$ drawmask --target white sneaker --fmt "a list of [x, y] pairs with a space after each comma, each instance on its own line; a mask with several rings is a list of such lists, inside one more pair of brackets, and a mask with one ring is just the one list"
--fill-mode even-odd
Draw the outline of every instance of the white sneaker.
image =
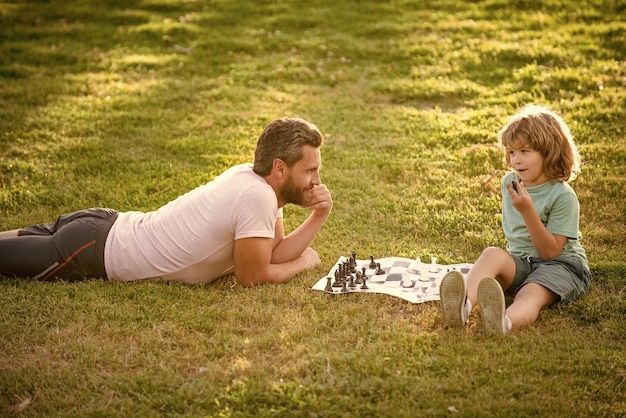
[[479, 283], [477, 291], [478, 302], [480, 306], [483, 324], [486, 332], [503, 335], [507, 333], [506, 315], [505, 310], [506, 310], [504, 294], [501, 286], [494, 278], [484, 278]]
[[466, 303], [467, 293], [465, 280], [461, 273], [457, 271], [450, 271], [443, 278], [440, 287], [440, 292], [441, 302], [444, 324], [447, 327], [460, 328], [464, 327], [468, 319], [468, 315], [466, 311]]

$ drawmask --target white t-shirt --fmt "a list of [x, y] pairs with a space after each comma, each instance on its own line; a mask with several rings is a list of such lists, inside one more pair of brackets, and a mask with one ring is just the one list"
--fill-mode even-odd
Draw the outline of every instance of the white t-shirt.
[[274, 238], [275, 225], [277, 218], [282, 216], [282, 209], [278, 208], [276, 194], [266, 180], [253, 172], [251, 163], [231, 167], [212, 181], [188, 192], [155, 211], [149, 212], [121, 212], [110, 230], [105, 244], [104, 261], [109, 280], [129, 281], [148, 278], [158, 278], [176, 280], [188, 283], [207, 283], [234, 270], [233, 249], [235, 240], [250, 237]]

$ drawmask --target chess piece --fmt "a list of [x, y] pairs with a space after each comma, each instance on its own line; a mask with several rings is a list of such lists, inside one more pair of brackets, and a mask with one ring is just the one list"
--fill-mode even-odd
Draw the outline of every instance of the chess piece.
[[376, 270], [375, 274], [378, 275], [382, 275], [386, 274], [384, 270], [381, 266], [380, 263], [376, 263]]
[[437, 273], [438, 272], [437, 261], [437, 257], [431, 257], [431, 264], [429, 270], [429, 272], [433, 273]]
[[335, 271], [334, 276], [335, 278], [334, 282], [332, 286], [335, 287], [340, 287], [342, 286], [339, 269]]
[[400, 285], [404, 288], [409, 288], [413, 287], [413, 281], [410, 277], [408, 271], [406, 271], [402, 273], [401, 281]]
[[349, 278], [349, 282], [348, 287], [353, 288], [357, 287], [356, 286], [355, 282], [354, 281], [354, 276], [350, 275]]
[[350, 271], [351, 273], [355, 273], [356, 271], [356, 267], [357, 263], [356, 258], [356, 252], [352, 252], [351, 254], [350, 263]]
[[409, 288], [413, 287], [413, 282], [412, 280], [407, 278], [403, 278], [401, 282], [401, 286], [404, 288]]
[[355, 284], [361, 284], [362, 282], [362, 275], [360, 271], [356, 271], [356, 275]]
[[370, 255], [370, 261], [371, 259], [369, 266], [369, 268], [374, 269], [378, 266], [377, 265], [375, 261], [374, 260], [374, 256], [372, 255]]
[[428, 282], [429, 280], [429, 268], [427, 264], [425, 263], [421, 263], [420, 271], [419, 276], [419, 281], [424, 282]]
[[327, 281], [326, 286], [324, 290], [327, 292], [333, 292], [333, 288], [331, 280], [333, 279], [329, 276], [326, 277]]
[[351, 280], [353, 280], [353, 276], [351, 272], [351, 268], [350, 261], [346, 261], [344, 265], [344, 276], [345, 280], [349, 282]]
[[367, 277], [364, 273], [362, 276], [362, 284], [360, 288], [362, 290], [366, 290], [370, 288], [366, 285]]
[[349, 291], [347, 287], [347, 283], [345, 279], [343, 279], [342, 284], [341, 293], [349, 293]]
[[421, 271], [421, 261], [420, 257], [417, 257], [414, 261], [413, 260], [407, 269], [407, 270], [409, 273], [416, 274]]

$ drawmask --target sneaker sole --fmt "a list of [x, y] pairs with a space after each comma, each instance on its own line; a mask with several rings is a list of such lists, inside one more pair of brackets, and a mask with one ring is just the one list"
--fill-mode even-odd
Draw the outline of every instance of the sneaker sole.
[[485, 330], [490, 333], [503, 335], [506, 333], [505, 324], [505, 300], [502, 288], [496, 280], [491, 278], [485, 278], [479, 283], [477, 291], [478, 302], [480, 306], [482, 319]]
[[444, 322], [444, 326], [454, 328], [461, 328], [465, 326], [465, 322], [462, 318], [465, 300], [467, 296], [466, 285], [463, 277], [459, 272], [453, 271], [446, 274], [442, 280], [440, 287], [440, 296]]

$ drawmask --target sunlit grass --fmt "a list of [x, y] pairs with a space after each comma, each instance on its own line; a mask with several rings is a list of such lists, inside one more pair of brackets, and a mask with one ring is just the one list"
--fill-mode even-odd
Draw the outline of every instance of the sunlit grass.
[[[109, 283], [98, 280], [76, 283], [34, 283], [20, 279], [0, 281], [0, 415], [24, 409], [23, 416], [434, 416], [457, 414], [464, 416], [618, 416], [624, 413], [624, 317], [626, 206], [622, 185], [626, 172], [625, 117], [624, 7], [617, 2], [549, 0], [540, 4], [508, 0], [421, 2], [409, 0], [342, 2], [145, 0], [138, 4], [112, 0], [107, 2], [0, 2], [0, 230], [51, 220], [58, 214], [96, 205], [125, 210], [152, 210], [232, 166], [252, 159], [257, 136], [268, 121], [285, 116], [304, 117], [324, 132], [322, 178], [334, 195], [333, 213], [314, 241], [323, 263], [284, 285], [243, 289], [230, 276], [211, 285], [192, 287], [169, 283]], [[583, 175], [572, 184], [581, 202], [581, 228], [594, 277], [590, 295], [574, 303], [545, 311], [535, 325], [503, 339], [484, 334], [478, 310], [473, 312], [468, 329], [444, 331], [436, 303], [415, 304], [382, 295], [353, 295], [335, 298], [309, 289], [339, 257], [355, 250], [359, 256], [437, 257], [442, 262], [473, 262], [485, 246], [504, 246], [500, 214], [500, 177], [506, 172], [496, 135], [511, 113], [528, 102], [550, 105], [568, 121], [583, 157]], [[286, 230], [293, 231], [308, 214], [304, 208], [285, 207]]]

